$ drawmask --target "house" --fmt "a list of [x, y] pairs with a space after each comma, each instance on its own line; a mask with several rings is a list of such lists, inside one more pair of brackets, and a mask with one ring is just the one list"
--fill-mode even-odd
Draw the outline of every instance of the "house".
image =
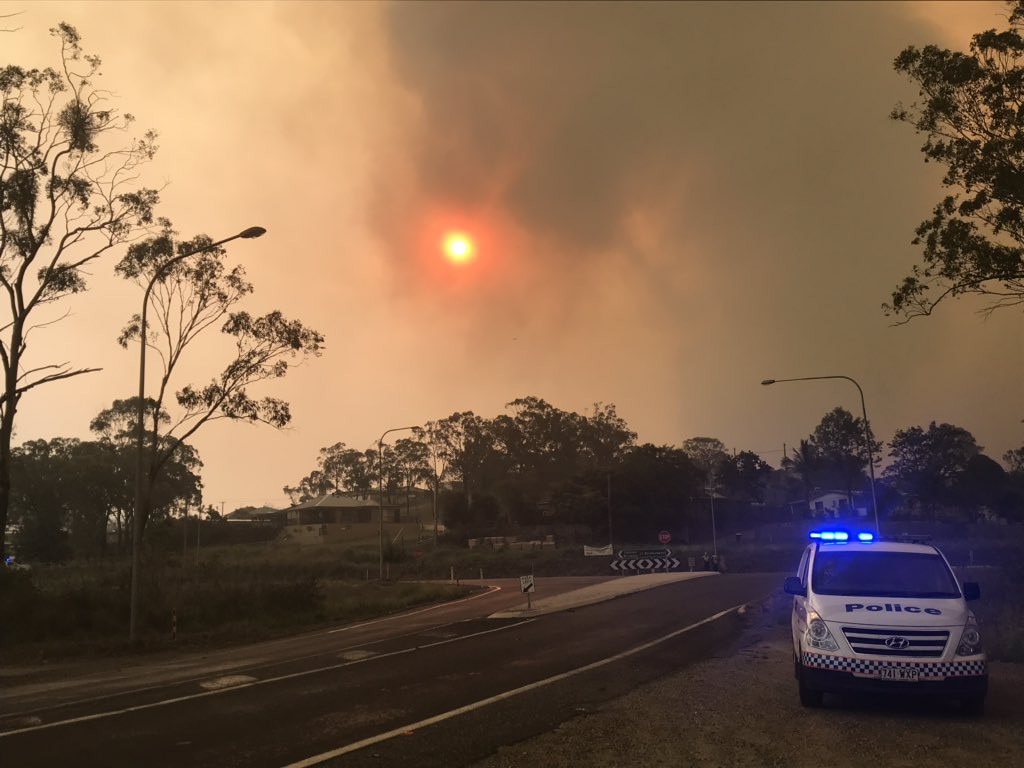
[[277, 525], [283, 525], [285, 521], [285, 511], [266, 506], [261, 507], [246, 507], [238, 509], [226, 515], [225, 518], [228, 522], [246, 522], [258, 524]]
[[328, 494], [294, 505], [286, 510], [286, 522], [288, 526], [347, 524], [379, 522], [382, 511], [384, 523], [402, 523], [402, 504], [387, 503], [382, 506], [370, 499], [362, 499], [336, 494]]
[[812, 518], [834, 518], [855, 516], [860, 517], [867, 517], [870, 506], [868, 500], [860, 493], [854, 493], [852, 507], [850, 502], [850, 498], [846, 492], [831, 490], [818, 490], [810, 498], [808, 502], [808, 512]]

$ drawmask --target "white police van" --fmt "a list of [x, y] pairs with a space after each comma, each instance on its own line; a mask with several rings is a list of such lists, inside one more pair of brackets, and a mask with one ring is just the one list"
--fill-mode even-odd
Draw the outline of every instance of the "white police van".
[[946, 558], [937, 548], [917, 539], [881, 539], [870, 533], [851, 534], [845, 531], [811, 532], [812, 542], [803, 553], [797, 575], [786, 578], [784, 592], [794, 596], [791, 622], [796, 676], [801, 704], [807, 707], [822, 706], [824, 693], [869, 693], [949, 696], [959, 700], [965, 713], [983, 713], [988, 681], [987, 666], [977, 622], [966, 602], [981, 597], [978, 583], [966, 582], [960, 587]]

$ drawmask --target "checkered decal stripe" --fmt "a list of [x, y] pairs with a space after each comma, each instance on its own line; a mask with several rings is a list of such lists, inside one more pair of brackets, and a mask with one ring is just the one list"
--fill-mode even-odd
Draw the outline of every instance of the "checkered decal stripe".
[[915, 667], [919, 669], [920, 679], [934, 679], [939, 680], [952, 677], [982, 676], [986, 674], [986, 661], [980, 660], [945, 662], [903, 661], [890, 661], [868, 660], [804, 652], [802, 656], [804, 666], [832, 671], [845, 672], [864, 675], [874, 675], [885, 667]]

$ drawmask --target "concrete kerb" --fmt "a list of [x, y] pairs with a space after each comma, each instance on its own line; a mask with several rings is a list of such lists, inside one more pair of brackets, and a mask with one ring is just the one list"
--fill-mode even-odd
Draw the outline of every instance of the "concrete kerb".
[[489, 618], [515, 618], [532, 617], [585, 606], [612, 599], [621, 595], [641, 591], [670, 583], [698, 578], [717, 576], [716, 572], [697, 571], [642, 574], [617, 578], [569, 592], [549, 597], [533, 597], [532, 608], [528, 609], [525, 600], [521, 607], [503, 610], [490, 615]]

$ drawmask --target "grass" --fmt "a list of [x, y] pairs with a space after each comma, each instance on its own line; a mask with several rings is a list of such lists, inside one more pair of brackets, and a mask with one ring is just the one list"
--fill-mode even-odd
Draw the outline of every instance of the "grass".
[[[591, 575], [612, 575], [607, 557], [584, 557], [581, 545], [531, 551], [475, 549], [407, 540], [395, 542], [401, 526], [386, 526], [385, 581], [377, 581], [380, 562], [375, 526], [362, 526], [347, 538], [314, 544], [280, 541], [201, 548], [197, 566], [194, 550], [152, 553], [143, 574], [140, 623], [143, 649], [210, 646], [270, 638], [323, 625], [363, 620], [465, 595], [472, 587], [446, 583], [452, 575], [460, 582], [499, 577]], [[128, 560], [106, 560], [37, 567], [31, 572], [0, 571], [0, 649], [7, 660], [125, 653], [130, 575]], [[983, 599], [974, 606], [982, 625], [988, 651], [993, 659], [1024, 661], [1024, 597], [1017, 586], [1024, 580], [1024, 535], [1004, 529], [989, 535], [954, 535], [947, 531], [936, 542], [966, 579], [980, 581]], [[792, 573], [806, 543], [806, 524], [774, 526], [719, 538], [717, 547], [726, 571]], [[707, 544], [670, 547], [685, 571], [690, 556], [699, 569]], [[650, 543], [616, 549], [661, 549]], [[172, 639], [172, 616], [176, 619], [177, 635]]]

